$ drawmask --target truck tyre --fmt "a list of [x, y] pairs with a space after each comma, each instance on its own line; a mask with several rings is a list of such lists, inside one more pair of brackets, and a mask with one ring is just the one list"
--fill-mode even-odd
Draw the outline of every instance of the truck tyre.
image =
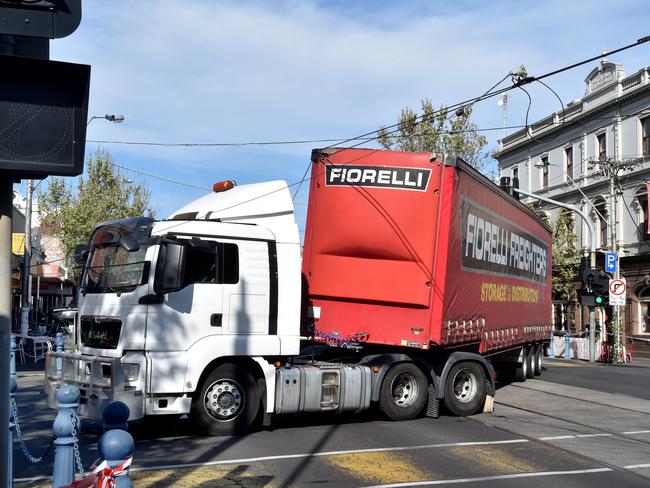
[[527, 362], [526, 379], [530, 379], [534, 378], [535, 370], [536, 347], [533, 345], [527, 346]]
[[475, 414], [484, 407], [486, 392], [486, 380], [485, 373], [481, 365], [475, 362], [469, 361], [457, 363], [452, 367], [446, 380], [444, 401], [446, 406], [451, 413], [457, 416], [467, 416]]
[[382, 383], [379, 400], [379, 409], [382, 414], [391, 420], [399, 421], [417, 418], [423, 410], [426, 403], [428, 382], [424, 373], [415, 365], [411, 363], [398, 363], [389, 370]]
[[244, 369], [231, 364], [222, 364], [214, 369], [208, 376], [193, 397], [190, 413], [190, 418], [195, 428], [202, 434], [216, 436], [230, 435], [243, 432], [249, 428], [256, 418], [260, 407], [260, 398], [258, 389], [252, 375]]
[[528, 376], [527, 372], [528, 370], [528, 361], [527, 348], [522, 346], [522, 359], [521, 363], [515, 363], [514, 370], [514, 380], [520, 382], [524, 382]]
[[535, 359], [534, 364], [535, 362], [534, 375], [538, 376], [542, 374], [543, 361], [544, 353], [544, 346], [541, 344], [539, 344], [536, 349]]

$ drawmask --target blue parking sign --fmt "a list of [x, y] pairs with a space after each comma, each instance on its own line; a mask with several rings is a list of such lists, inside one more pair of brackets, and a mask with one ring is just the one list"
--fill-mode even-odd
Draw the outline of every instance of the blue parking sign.
[[605, 271], [609, 273], [613, 273], [616, 272], [617, 256], [617, 254], [613, 252], [606, 252], [605, 255]]

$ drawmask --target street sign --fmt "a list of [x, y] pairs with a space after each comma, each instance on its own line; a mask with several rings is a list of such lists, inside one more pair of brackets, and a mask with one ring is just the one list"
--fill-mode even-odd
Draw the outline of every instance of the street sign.
[[606, 252], [605, 255], [605, 271], [609, 273], [614, 273], [616, 270], [617, 258], [617, 254], [614, 252]]
[[626, 301], [626, 282], [625, 278], [620, 278], [618, 279], [610, 279], [609, 284], [609, 302], [611, 306], [624, 306]]

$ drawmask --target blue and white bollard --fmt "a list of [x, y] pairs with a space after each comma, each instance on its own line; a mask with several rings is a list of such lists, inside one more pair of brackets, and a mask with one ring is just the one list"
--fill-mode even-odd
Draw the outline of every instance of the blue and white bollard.
[[553, 332], [551, 332], [549, 346], [549, 357], [555, 358], [555, 348], [554, 337]]
[[131, 435], [124, 430], [114, 429], [104, 433], [98, 442], [98, 448], [100, 456], [105, 460], [112, 473], [115, 478], [116, 488], [132, 488], [132, 485], [128, 470], [134, 450], [134, 441]]
[[[55, 349], [57, 353], [63, 353], [64, 341], [63, 334], [57, 331], [55, 342]], [[62, 358], [58, 357], [56, 359], [56, 365], [57, 377], [61, 377], [63, 366], [63, 362]]]
[[570, 345], [570, 334], [567, 332], [565, 335], [565, 345], [564, 358], [572, 359], [572, 355]]
[[56, 439], [54, 442], [55, 448], [53, 478], [53, 487], [57, 487], [74, 482], [75, 472], [74, 439], [73, 430], [79, 431], [79, 421], [76, 416], [76, 412], [80, 395], [78, 388], [68, 385], [64, 385], [57, 391], [58, 412], [53, 425], [53, 429]]
[[[8, 441], [7, 468], [7, 487], [13, 487], [13, 430], [15, 426], [12, 413], [13, 412], [12, 403], [10, 400], [9, 417]], [[10, 396], [12, 399], [17, 388], [17, 383], [15, 377], [15, 364], [13, 372], [14, 377], [10, 377], [10, 382], [9, 386], [10, 390]], [[16, 341], [12, 337], [12, 351]]]
[[104, 422], [103, 425], [103, 431], [105, 432], [116, 429], [128, 430], [128, 424], [127, 422], [130, 415], [130, 409], [126, 404], [120, 401], [111, 401], [104, 409], [102, 414]]
[[15, 356], [17, 349], [15, 336], [12, 335], [10, 341], [10, 368], [9, 389], [10, 393], [9, 416], [9, 425], [7, 442], [8, 442], [7, 458], [8, 464], [7, 473], [8, 479], [7, 486], [9, 487], [13, 486], [13, 430], [15, 427], [13, 420], [13, 411], [12, 400], [17, 389]]

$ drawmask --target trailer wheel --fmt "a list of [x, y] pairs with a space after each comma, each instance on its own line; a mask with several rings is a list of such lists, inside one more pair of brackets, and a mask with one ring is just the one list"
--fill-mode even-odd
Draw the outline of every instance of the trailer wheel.
[[540, 343], [536, 348], [535, 359], [534, 364], [535, 362], [534, 375], [538, 376], [542, 374], [543, 361], [544, 353], [544, 346]]
[[514, 370], [514, 380], [520, 382], [524, 382], [528, 376], [528, 356], [526, 347], [522, 347], [522, 363], [515, 363]]
[[527, 359], [528, 365], [527, 363], [526, 379], [530, 379], [534, 378], [535, 373], [536, 353], [536, 349], [535, 345], [530, 345], [527, 349]]
[[193, 398], [190, 413], [190, 419], [197, 430], [205, 435], [222, 436], [243, 432], [253, 423], [257, 416], [260, 405], [260, 396], [254, 379], [250, 373], [244, 369], [231, 364], [224, 364], [217, 367], [211, 372]]
[[398, 363], [389, 370], [382, 383], [379, 401], [379, 411], [389, 419], [397, 421], [414, 419], [420, 415], [426, 403], [428, 381], [423, 372], [415, 365], [411, 363]]
[[484, 369], [476, 362], [467, 361], [457, 363], [452, 367], [447, 378], [445, 386], [445, 404], [451, 413], [458, 416], [468, 416], [476, 413], [483, 408], [485, 402], [486, 388], [485, 381], [486, 381]]

